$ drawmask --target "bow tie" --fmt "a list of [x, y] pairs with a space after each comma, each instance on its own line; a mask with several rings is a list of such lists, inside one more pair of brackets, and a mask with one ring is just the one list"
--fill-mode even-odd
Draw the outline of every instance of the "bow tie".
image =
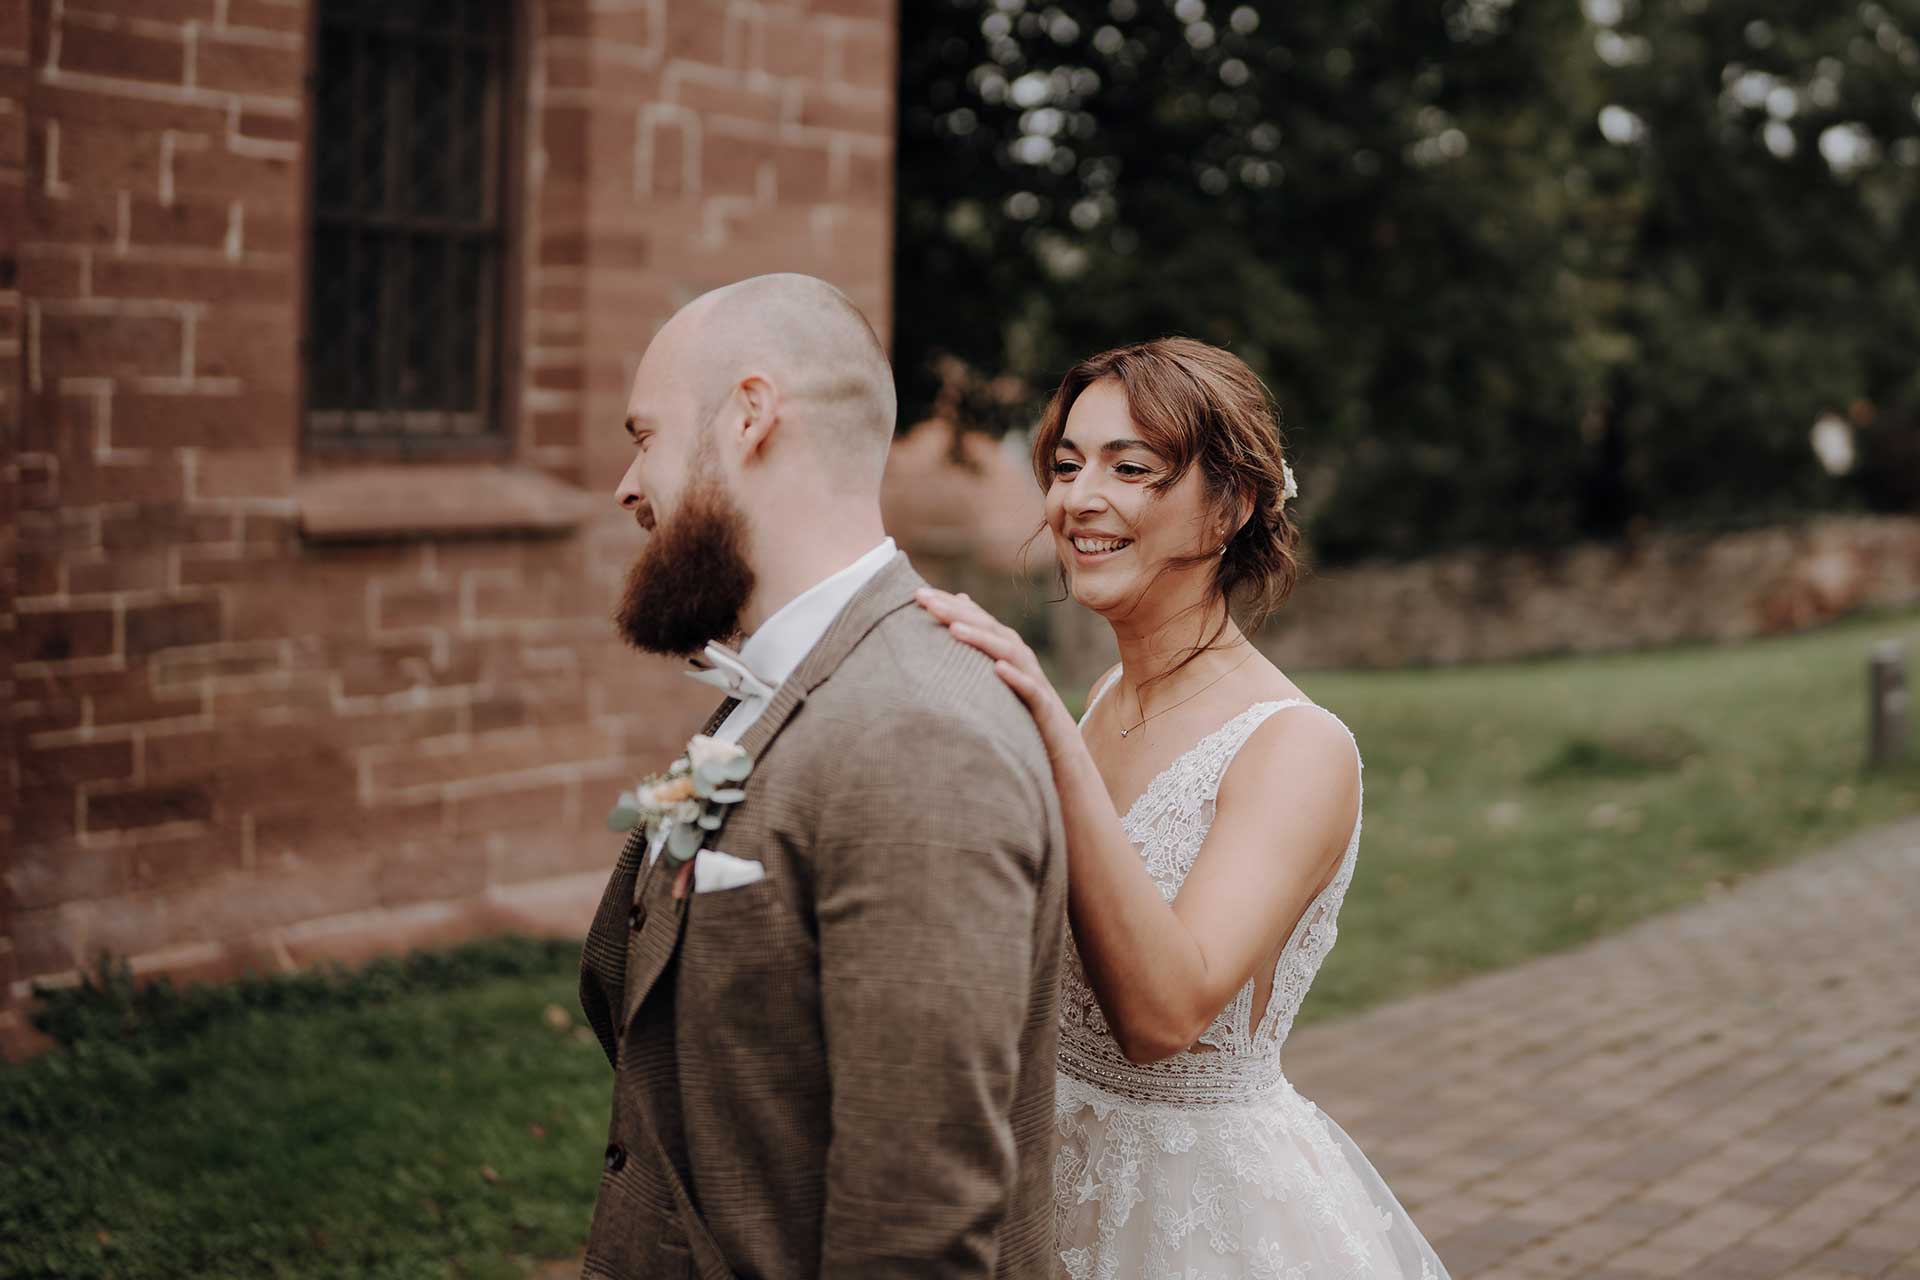
[[717, 643], [708, 643], [703, 654], [694, 658], [686, 674], [694, 679], [721, 689], [731, 697], [743, 700], [754, 697], [770, 699], [775, 690], [752, 671], [735, 651]]

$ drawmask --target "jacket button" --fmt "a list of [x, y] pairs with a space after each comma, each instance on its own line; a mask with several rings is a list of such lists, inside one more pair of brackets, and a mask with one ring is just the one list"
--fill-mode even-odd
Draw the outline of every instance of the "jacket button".
[[642, 927], [645, 917], [644, 907], [637, 905], [630, 910], [628, 921], [630, 928], [637, 931]]
[[604, 1163], [607, 1171], [617, 1173], [622, 1169], [626, 1161], [626, 1153], [623, 1147], [616, 1143], [609, 1145], [606, 1149]]

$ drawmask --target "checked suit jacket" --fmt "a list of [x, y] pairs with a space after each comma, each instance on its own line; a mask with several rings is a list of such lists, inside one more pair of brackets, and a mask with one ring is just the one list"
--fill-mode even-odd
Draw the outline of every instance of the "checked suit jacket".
[[861, 589], [740, 740], [756, 767], [704, 846], [763, 863], [762, 881], [675, 900], [667, 859], [648, 865], [644, 835], [627, 840], [584, 947], [581, 1003], [615, 1070], [609, 1139], [583, 1275], [620, 1278], [1039, 1277], [1052, 1275], [1056, 990], [1065, 921], [1065, 844], [1045, 750], [1029, 715], [982, 654], [955, 640], [912, 600], [922, 581], [900, 555]]

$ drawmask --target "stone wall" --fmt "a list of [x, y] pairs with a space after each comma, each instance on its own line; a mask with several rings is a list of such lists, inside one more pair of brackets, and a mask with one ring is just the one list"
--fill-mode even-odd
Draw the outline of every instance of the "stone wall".
[[1586, 545], [1555, 554], [1452, 555], [1399, 565], [1354, 566], [1309, 576], [1262, 634], [1262, 647], [1290, 668], [1369, 667], [1497, 661], [1552, 654], [1605, 652], [1685, 642], [1729, 641], [1799, 629], [1867, 608], [1920, 604], [1920, 517], [1828, 517], [1795, 526], [1717, 535], [1658, 534], [1621, 546]]
[[474, 463], [324, 463], [299, 446], [311, 0], [32, 0], [0, 14], [0, 504], [18, 501], [17, 548], [1, 537], [0, 636], [14, 657], [5, 744], [12, 836], [0, 877], [0, 1049], [31, 1044], [19, 1014], [33, 980], [71, 981], [105, 949], [142, 972], [216, 977], [510, 928], [582, 930], [617, 844], [601, 825], [608, 797], [694, 730], [711, 699], [666, 663], [641, 661], [614, 642], [607, 615], [637, 536], [610, 498], [629, 451], [621, 426], [626, 383], [649, 335], [680, 303], [711, 286], [768, 269], [809, 271], [836, 281], [885, 329], [890, 289], [894, 7], [885, 0], [747, 4], [708, 0], [521, 0], [509, 292], [506, 449]]

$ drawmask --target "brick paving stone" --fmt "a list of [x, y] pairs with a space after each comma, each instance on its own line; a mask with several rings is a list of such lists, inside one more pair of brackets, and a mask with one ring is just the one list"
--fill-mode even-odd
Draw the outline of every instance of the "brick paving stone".
[[1306, 1027], [1288, 1040], [1288, 1075], [1367, 1149], [1459, 1280], [1618, 1280], [1627, 1276], [1682, 1275], [1703, 1280], [1886, 1276], [1920, 1280], [1920, 1004], [1913, 995], [1920, 940], [1908, 917], [1920, 880], [1920, 820], [1907, 820], [1747, 881], [1712, 901], [1644, 922], [1618, 935], [1343, 1021]]

